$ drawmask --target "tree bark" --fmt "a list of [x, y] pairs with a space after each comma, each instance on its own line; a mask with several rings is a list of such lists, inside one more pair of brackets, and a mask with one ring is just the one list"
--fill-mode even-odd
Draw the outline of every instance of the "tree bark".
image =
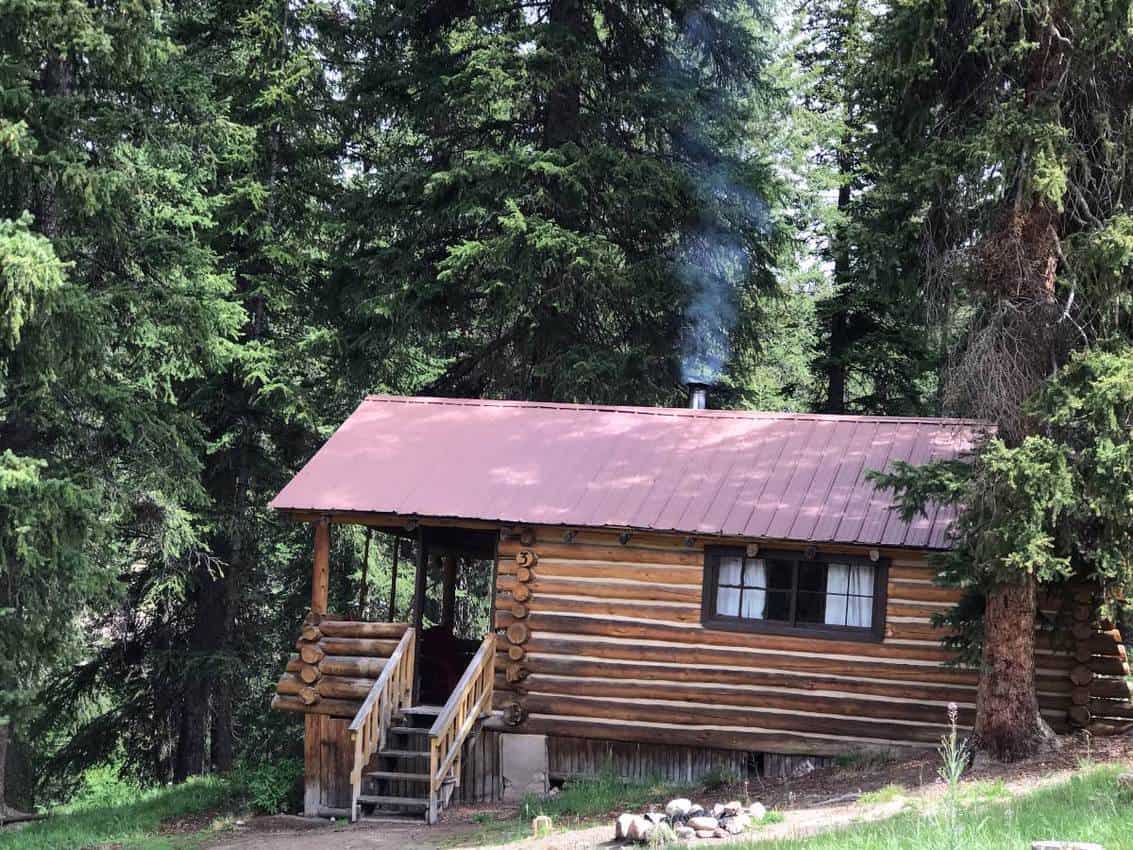
[[0, 816], [7, 812], [6, 797], [7, 757], [9, 738], [9, 724], [3, 721], [0, 725]]
[[1004, 761], [1014, 761], [1057, 746], [1055, 735], [1040, 713], [1035, 687], [1035, 651], [1036, 583], [1029, 577], [1022, 582], [998, 584], [989, 592], [984, 619], [985, 630], [974, 736], [977, 747]]
[[[848, 309], [848, 291], [852, 285], [848, 238], [844, 222], [834, 231], [832, 248], [834, 257], [833, 278], [837, 290], [831, 300], [832, 311], [829, 317], [829, 341], [823, 368], [826, 378], [826, 398], [823, 409], [829, 414], [844, 414], [846, 407], [846, 357], [850, 350], [855, 335], [851, 326], [852, 318]], [[837, 209], [841, 215], [848, 216], [851, 196], [852, 163], [848, 152], [852, 139], [844, 138], [837, 158], [840, 180], [837, 198]]]
[[552, 0], [549, 12], [548, 46], [555, 59], [557, 78], [552, 84], [547, 97], [544, 130], [544, 147], [550, 149], [572, 142], [578, 142], [581, 131], [581, 83], [579, 76], [578, 58], [586, 31], [586, 20], [582, 0]]

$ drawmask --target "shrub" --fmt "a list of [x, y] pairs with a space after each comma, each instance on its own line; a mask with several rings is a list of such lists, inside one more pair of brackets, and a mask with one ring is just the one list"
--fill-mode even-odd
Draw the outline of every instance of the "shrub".
[[289, 810], [298, 810], [301, 806], [303, 765], [297, 758], [283, 758], [272, 761], [246, 762], [238, 766], [234, 777], [247, 798], [249, 807], [255, 811], [266, 814], [276, 814]]

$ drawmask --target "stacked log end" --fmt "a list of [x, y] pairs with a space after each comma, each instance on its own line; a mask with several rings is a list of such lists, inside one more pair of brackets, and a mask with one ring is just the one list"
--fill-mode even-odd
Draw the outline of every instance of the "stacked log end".
[[1075, 663], [1070, 672], [1071, 688], [1068, 718], [1072, 726], [1106, 734], [1133, 721], [1133, 692], [1128, 681], [1130, 670], [1120, 632], [1110, 623], [1098, 622], [1096, 615], [1098, 604], [1093, 591], [1086, 586], [1074, 590], [1071, 633], [1074, 641], [1073, 652]]
[[508, 704], [500, 706], [504, 712], [504, 721], [510, 725], [519, 725], [526, 719], [527, 713], [523, 698], [523, 690], [517, 686], [530, 674], [524, 663], [526, 656], [525, 646], [531, 635], [531, 629], [526, 621], [533, 599], [531, 584], [539, 558], [534, 548], [534, 536], [528, 533], [518, 535], [521, 547], [507, 563], [501, 563], [501, 579], [498, 583], [495, 607], [497, 618], [496, 626], [508, 639], [500, 642], [497, 669], [513, 687]]
[[294, 654], [289, 657], [284, 674], [278, 681], [272, 707], [276, 709], [353, 718], [408, 626], [403, 623], [381, 623], [343, 620], [332, 615], [311, 612], [304, 620]]

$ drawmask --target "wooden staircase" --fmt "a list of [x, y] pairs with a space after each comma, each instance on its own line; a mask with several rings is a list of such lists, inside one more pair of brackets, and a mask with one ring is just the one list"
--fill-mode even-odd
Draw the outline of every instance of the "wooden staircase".
[[[444, 708], [440, 706], [419, 705], [406, 708], [394, 717], [395, 724], [388, 728], [386, 746], [375, 751], [363, 773], [363, 788], [357, 799], [364, 809], [363, 817], [424, 815], [429, 819], [430, 758], [429, 733], [432, 724]], [[443, 794], [438, 802], [441, 808], [447, 803], [456, 781], [451, 775], [443, 778]]]
[[491, 710], [494, 675], [495, 635], [487, 635], [444, 706], [412, 705], [413, 664], [415, 632], [409, 628], [351, 724], [350, 733], [355, 745], [354, 766], [351, 774], [352, 790], [351, 819], [423, 816], [428, 823], [435, 823], [460, 782], [462, 749]]

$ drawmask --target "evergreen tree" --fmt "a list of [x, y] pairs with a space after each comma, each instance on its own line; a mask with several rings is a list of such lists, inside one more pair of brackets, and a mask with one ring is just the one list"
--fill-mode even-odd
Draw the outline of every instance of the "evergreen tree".
[[[945, 409], [994, 420], [1005, 448], [1023, 447], [1049, 426], [1040, 415], [1028, 414], [1024, 403], [1073, 349], [1129, 330], [1130, 263], [1129, 184], [1118, 177], [1130, 168], [1128, 92], [1133, 79], [1127, 57], [1133, 35], [1128, 2], [1077, 3], [1070, 0], [960, 2], [941, 10], [935, 0], [913, 0], [883, 12], [874, 25], [868, 96], [872, 124], [880, 128], [872, 156], [893, 165], [878, 193], [903, 200], [919, 233], [921, 284], [931, 300], [938, 338], [946, 354], [942, 386]], [[1025, 560], [1003, 559], [1003, 569], [981, 573], [979, 562], [972, 567], [986, 588], [982, 675], [975, 733], [982, 746], [1003, 757], [1023, 756], [1050, 741], [1050, 732], [1039, 714], [1032, 672], [1036, 583], [1048, 577], [1043, 571], [1028, 571]], [[1036, 492], [1020, 511], [1037, 511], [1047, 498]], [[976, 517], [960, 525], [961, 541], [969, 539]], [[995, 492], [994, 478], [983, 491]]]
[[6, 5], [0, 32], [0, 261], [5, 313], [0, 340], [0, 681], [19, 684], [0, 693], [0, 714], [11, 719], [17, 743], [34, 714], [33, 695], [52, 665], [73, 656], [79, 624], [120, 592], [120, 579], [141, 559], [173, 564], [200, 538], [191, 513], [205, 495], [196, 482], [205, 435], [182, 401], [185, 382], [201, 378], [226, 364], [240, 317], [230, 301], [231, 280], [199, 234], [212, 228], [218, 202], [209, 190], [231, 143], [227, 128], [196, 110], [194, 92], [179, 72], [178, 56], [154, 4], [90, 6], [32, 1]]
[[765, 61], [756, 18], [729, 0], [630, 5], [584, 0], [547, 0], [531, 4], [490, 0], [438, 6], [405, 0], [362, 6], [353, 34], [348, 85], [356, 129], [352, 150], [358, 163], [349, 210], [351, 262], [341, 272], [344, 306], [359, 321], [357, 336], [368, 360], [408, 364], [410, 373], [392, 379], [403, 390], [474, 396], [649, 402], [676, 400], [682, 346], [687, 379], [714, 380], [732, 348], [756, 341], [759, 327], [757, 290], [773, 288], [771, 270], [778, 246], [772, 211], [776, 190], [765, 163], [743, 139]]
[[[104, 697], [101, 710], [88, 716], [53, 759], [54, 773], [66, 773], [121, 752], [134, 772], [163, 781], [232, 768], [236, 755], [236, 725], [242, 715], [264, 724], [262, 696], [301, 615], [303, 579], [309, 574], [309, 543], [302, 530], [280, 524], [265, 506], [325, 436], [322, 423], [339, 421], [347, 409], [327, 363], [336, 350], [335, 327], [320, 303], [327, 247], [334, 231], [338, 144], [328, 63], [340, 22], [334, 10], [321, 4], [205, 0], [168, 9], [169, 33], [177, 47], [180, 73], [196, 97], [196, 110], [225, 126], [233, 144], [213, 172], [213, 226], [196, 235], [234, 279], [231, 303], [238, 321], [223, 366], [183, 382], [181, 408], [203, 430], [191, 481], [201, 495], [192, 515], [200, 535], [173, 572], [159, 559], [142, 560], [131, 573], [122, 607], [105, 611], [101, 626], [115, 639], [92, 646], [89, 660], [61, 677], [49, 698], [55, 714], [95, 693]], [[348, 568], [354, 553], [345, 550], [335, 561]]]

